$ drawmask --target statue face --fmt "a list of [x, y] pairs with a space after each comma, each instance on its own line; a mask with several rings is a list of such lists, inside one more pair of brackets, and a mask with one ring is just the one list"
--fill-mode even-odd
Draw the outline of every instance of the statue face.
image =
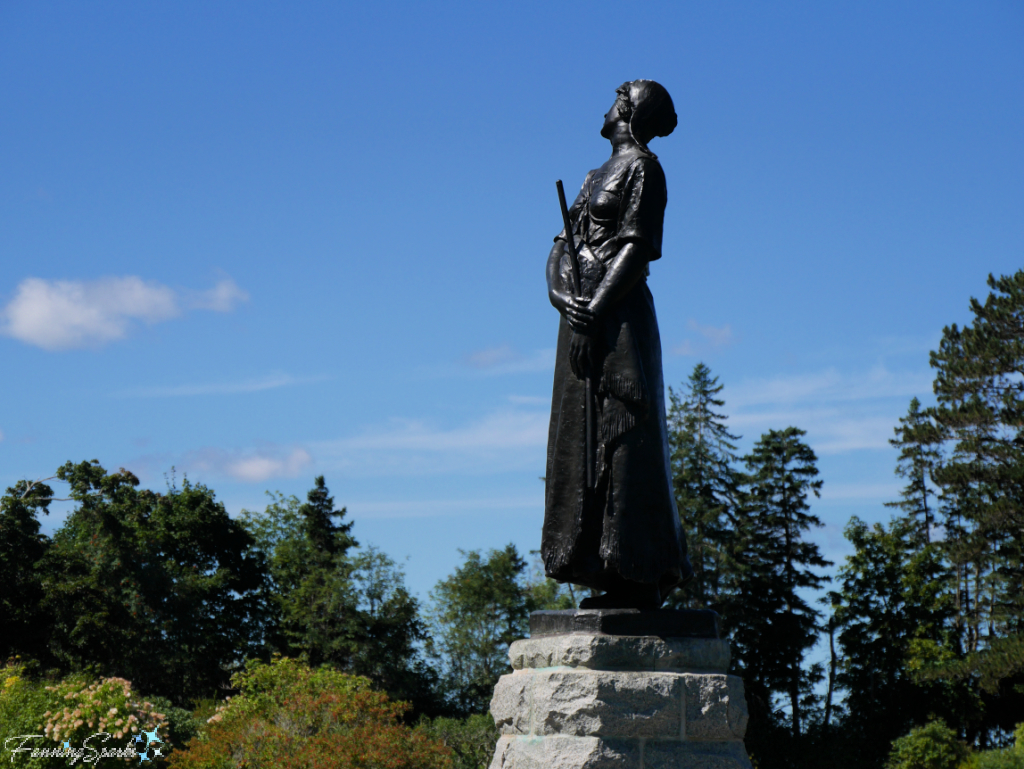
[[623, 122], [620, 111], [620, 108], [624, 106], [624, 96], [617, 94], [616, 99], [612, 106], [605, 115], [604, 123], [600, 134], [605, 138], [611, 138], [612, 133], [616, 125]]

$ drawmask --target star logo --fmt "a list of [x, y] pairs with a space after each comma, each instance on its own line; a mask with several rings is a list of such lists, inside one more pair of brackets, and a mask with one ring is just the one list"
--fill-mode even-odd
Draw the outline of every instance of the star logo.
[[148, 751], [145, 751], [139, 754], [140, 761], [140, 765], [143, 761], [147, 761], [151, 760], [148, 756]]
[[69, 741], [64, 741], [63, 744], [64, 749], [66, 750], [70, 750], [70, 746]]
[[154, 730], [147, 732], [143, 731], [147, 739], [147, 747], [154, 742], [162, 743], [158, 736], [157, 729], [158, 728], [154, 728]]

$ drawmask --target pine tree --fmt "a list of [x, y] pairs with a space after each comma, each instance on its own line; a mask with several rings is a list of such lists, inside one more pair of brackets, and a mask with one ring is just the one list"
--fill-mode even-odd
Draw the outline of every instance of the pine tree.
[[915, 396], [910, 403], [907, 415], [899, 420], [900, 424], [894, 430], [896, 437], [889, 443], [900, 451], [895, 474], [907, 480], [899, 501], [886, 503], [887, 507], [899, 508], [909, 519], [917, 521], [917, 535], [925, 544], [930, 543], [938, 512], [934, 482], [934, 473], [941, 463], [941, 448], [944, 438], [942, 432], [922, 409], [920, 402]]
[[926, 412], [947, 439], [944, 461], [933, 473], [942, 495], [945, 552], [955, 570], [956, 623], [962, 660], [947, 667], [950, 674], [962, 677], [965, 664], [978, 677], [1001, 669], [1002, 677], [985, 696], [997, 698], [985, 708], [985, 720], [977, 733], [982, 742], [995, 730], [1011, 729], [1015, 720], [1024, 719], [1024, 698], [1014, 687], [1024, 682], [1024, 668], [1011, 664], [1010, 642], [1024, 630], [1024, 269], [1011, 276], [987, 278], [991, 292], [983, 304], [974, 298], [969, 302], [974, 322], [961, 328], [954, 324], [944, 329], [939, 349], [931, 354], [937, 405]]
[[793, 738], [800, 738], [803, 727], [803, 704], [812, 699], [811, 686], [821, 675], [813, 668], [802, 667], [805, 655], [818, 639], [821, 615], [805, 598], [806, 591], [820, 589], [827, 578], [814, 571], [832, 564], [821, 556], [817, 545], [804, 539], [805, 532], [823, 525], [809, 510], [808, 495], [818, 496], [821, 488], [814, 451], [800, 439], [806, 432], [793, 427], [780, 431], [772, 430], [762, 436], [744, 461], [749, 471], [749, 489], [741, 514], [741, 533], [743, 537], [743, 560], [739, 593], [744, 596], [745, 611], [738, 617], [732, 636], [737, 659], [749, 691], [769, 708], [775, 693], [787, 697], [790, 711], [788, 729]]
[[717, 609], [727, 625], [731, 619], [729, 598], [734, 587], [735, 512], [741, 481], [735, 443], [740, 437], [729, 433], [726, 426], [726, 416], [718, 411], [725, 403], [719, 396], [724, 387], [705, 364], [698, 363], [691, 374], [682, 397], [670, 387], [668, 421], [675, 497], [682, 525], [687, 538], [688, 552], [696, 576], [686, 590], [673, 596], [676, 607]]

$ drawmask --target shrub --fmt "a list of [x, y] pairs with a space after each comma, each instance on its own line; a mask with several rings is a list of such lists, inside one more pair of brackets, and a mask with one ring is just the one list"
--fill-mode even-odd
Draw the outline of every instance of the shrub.
[[[22, 665], [10, 664], [3, 669], [3, 689], [0, 693], [0, 721], [5, 750], [16, 750], [10, 757], [14, 765], [41, 769], [45, 767], [66, 767], [77, 754], [76, 763], [88, 763], [99, 767], [120, 765], [139, 760], [135, 749], [146, 750], [155, 736], [158, 741], [148, 753], [150, 759], [169, 753], [170, 745], [164, 715], [150, 702], [143, 701], [132, 689], [129, 681], [118, 678], [92, 679], [84, 674], [76, 674], [50, 685], [30, 679]], [[7, 743], [12, 737], [42, 735], [36, 738]], [[46, 755], [33, 756], [32, 751], [47, 751]], [[114, 751], [122, 753], [115, 758], [108, 754]]]
[[346, 675], [328, 668], [313, 669], [295, 659], [277, 658], [268, 665], [253, 660], [231, 680], [240, 693], [219, 707], [200, 736], [190, 741], [186, 749], [174, 752], [169, 761], [171, 769], [239, 769], [243, 767], [266, 766], [285, 769], [451, 769], [450, 751], [438, 742], [400, 723], [408, 705], [391, 702], [384, 693], [371, 691], [369, 679]]
[[487, 769], [494, 754], [499, 734], [492, 717], [488, 715], [472, 715], [465, 719], [439, 718], [432, 719], [422, 718], [415, 729], [440, 742], [452, 751], [454, 769]]
[[924, 726], [913, 729], [904, 736], [894, 741], [886, 765], [886, 769], [957, 769], [969, 757], [969, 748], [959, 741], [955, 732], [940, 721], [932, 721]]

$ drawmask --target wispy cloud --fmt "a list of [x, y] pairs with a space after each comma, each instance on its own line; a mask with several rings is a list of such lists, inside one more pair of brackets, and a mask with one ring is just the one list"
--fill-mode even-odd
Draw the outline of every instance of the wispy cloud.
[[746, 435], [793, 426], [807, 431], [809, 442], [818, 454], [840, 454], [857, 450], [888, 449], [898, 418], [905, 413], [907, 401], [914, 396], [926, 396], [932, 387], [928, 371], [892, 372], [883, 367], [876, 367], [867, 371], [843, 372], [833, 368], [822, 371], [746, 381], [723, 391], [731, 429]]
[[275, 373], [261, 377], [231, 382], [209, 383], [146, 387], [127, 390], [116, 394], [126, 397], [150, 398], [237, 394], [258, 392], [292, 386], [324, 381], [327, 376], [308, 377], [300, 378], [284, 373]]
[[238, 286], [233, 280], [226, 278], [221, 280], [211, 289], [205, 291], [189, 292], [186, 296], [190, 308], [220, 312], [231, 312], [236, 305], [249, 299], [249, 294]]
[[476, 351], [466, 356], [464, 362], [467, 367], [482, 374], [493, 375], [536, 372], [548, 370], [553, 370], [555, 349], [545, 349], [537, 350], [529, 354], [524, 354], [516, 350], [509, 345], [505, 344]]
[[275, 478], [286, 478], [298, 476], [312, 465], [313, 460], [308, 451], [300, 447], [270, 447], [260, 449], [242, 450], [229, 450], [217, 448], [207, 448], [188, 453], [174, 464], [184, 471], [232, 478], [237, 481], [256, 483]]
[[843, 373], [834, 368], [803, 374], [748, 380], [731, 389], [729, 395], [730, 403], [741, 408], [770, 404], [807, 403], [809, 399], [820, 401], [852, 401], [894, 397], [924, 396], [931, 392], [932, 377], [927, 370], [908, 372], [891, 372], [883, 366], [877, 366], [867, 371], [850, 373]]
[[153, 324], [177, 317], [186, 309], [229, 310], [248, 295], [229, 279], [221, 280], [213, 289], [204, 292], [182, 293], [155, 281], [147, 281], [137, 276], [103, 278], [92, 281], [53, 281], [37, 278], [27, 278], [20, 283], [13, 298], [0, 312], [0, 333], [23, 342], [51, 351], [98, 346], [123, 338], [135, 323]]
[[420, 420], [395, 420], [353, 436], [310, 444], [320, 463], [369, 475], [501, 472], [533, 465], [542, 473], [548, 425], [548, 413], [541, 410], [507, 409], [494, 412], [468, 424], [445, 428]]
[[403, 501], [374, 501], [366, 502], [354, 501], [346, 503], [354, 518], [410, 518], [473, 514], [478, 512], [498, 510], [507, 511], [512, 510], [535, 511], [544, 507], [543, 493], [542, 489], [533, 495], [522, 495], [514, 497], [493, 497], [469, 499], [434, 499]]
[[672, 355], [690, 356], [731, 345], [736, 339], [730, 324], [726, 324], [719, 327], [708, 325], [703, 325], [690, 318], [687, 324], [687, 328], [698, 335], [701, 341], [695, 344], [690, 338], [686, 339], [672, 348]]

